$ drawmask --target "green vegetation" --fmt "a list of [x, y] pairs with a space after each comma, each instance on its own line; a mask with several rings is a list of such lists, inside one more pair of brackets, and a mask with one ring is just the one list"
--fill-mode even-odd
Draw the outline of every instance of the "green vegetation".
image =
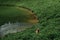
[[[16, 2], [17, 1], [12, 1], [8, 0], [12, 3], [11, 4], [15, 3], [13, 4], [17, 6], [22, 6], [32, 9], [38, 17], [39, 21], [39, 23], [35, 25], [33, 25], [33, 27], [25, 30], [22, 32], [13, 34], [9, 34], [2, 38], [1, 40], [60, 40], [60, 0], [23, 0]], [[35, 32], [36, 28], [40, 28], [40, 33], [39, 34], [35, 34]], [[0, 11], [3, 10], [2, 8]], [[9, 1], [8, 3], [10, 4]], [[6, 2], [7, 2], [7, 1], [6, 0]], [[13, 8], [13, 10], [14, 10], [14, 9]]]

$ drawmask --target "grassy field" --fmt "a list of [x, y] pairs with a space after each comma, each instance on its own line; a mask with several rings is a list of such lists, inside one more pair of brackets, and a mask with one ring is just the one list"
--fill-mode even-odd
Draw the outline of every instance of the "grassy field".
[[[10, 4], [11, 1], [11, 5], [12, 4], [13, 4], [17, 6], [23, 6], [29, 8], [34, 11], [34, 12], [37, 16], [39, 20], [39, 23], [35, 25], [33, 25], [33, 27], [25, 30], [25, 31], [19, 33], [13, 34], [9, 34], [2, 38], [1, 40], [60, 40], [60, 0], [23, 0], [19, 1], [15, 2], [17, 1], [12, 1], [9, 0], [10, 2], [4, 1], [3, 3], [5, 3], [5, 2], [9, 4]], [[35, 33], [36, 28], [40, 28], [40, 33], [38, 35], [36, 34]], [[13, 8], [13, 10], [14, 10], [14, 9]], [[0, 9], [0, 11], [1, 11], [1, 10]], [[2, 3], [1, 3], [1, 4], [2, 4]]]

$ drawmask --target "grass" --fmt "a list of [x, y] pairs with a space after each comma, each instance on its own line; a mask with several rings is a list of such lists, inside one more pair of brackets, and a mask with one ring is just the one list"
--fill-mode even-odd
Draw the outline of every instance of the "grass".
[[[39, 1], [35, 0], [22, 0], [20, 3], [20, 1], [15, 3], [15, 5], [20, 6], [22, 6], [32, 9], [37, 16], [38, 16], [39, 22], [39, 23], [35, 25], [34, 24], [32, 28], [28, 29], [25, 30], [25, 31], [18, 33], [14, 34], [10, 34], [2, 38], [2, 40], [60, 40], [60, 0], [37, 0]], [[36, 28], [40, 28], [40, 32], [37, 36], [35, 33]], [[14, 3], [14, 2], [13, 1], [13, 3]]]

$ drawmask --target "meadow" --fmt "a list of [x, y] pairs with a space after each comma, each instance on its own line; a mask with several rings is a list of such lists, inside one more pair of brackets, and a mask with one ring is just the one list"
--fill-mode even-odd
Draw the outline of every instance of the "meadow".
[[[29, 28], [19, 33], [19, 32], [14, 34], [8, 34], [8, 35], [6, 35], [5, 37], [2, 38], [0, 38], [1, 40], [60, 40], [60, 0], [18, 0], [18, 1], [12, 0], [12, 1], [11, 0], [6, 0], [4, 1], [4, 0], [0, 0], [0, 4], [12, 4], [17, 6], [23, 6], [23, 7], [26, 7], [34, 11], [33, 11], [37, 16], [39, 21], [37, 24], [34, 25], [33, 26], [32, 28]], [[38, 27], [40, 30], [39, 34], [36, 34], [35, 31]], [[0, 7], [0, 15], [1, 15], [1, 10], [4, 10], [4, 8], [3, 9], [1, 9], [2, 7]], [[15, 8], [12, 9], [15, 10], [14, 12], [16, 13], [16, 11], [18, 12], [17, 10], [15, 10]], [[4, 7], [4, 6], [3, 7]], [[8, 9], [9, 10], [9, 9]], [[6, 11], [5, 11], [6, 12]], [[10, 13], [10, 12], [9, 13]], [[5, 14], [6, 15], [6, 14]], [[8, 15], [7, 15], [8, 16]], [[0, 19], [1, 20], [1, 19]], [[0, 22], [1, 23], [1, 22]]]

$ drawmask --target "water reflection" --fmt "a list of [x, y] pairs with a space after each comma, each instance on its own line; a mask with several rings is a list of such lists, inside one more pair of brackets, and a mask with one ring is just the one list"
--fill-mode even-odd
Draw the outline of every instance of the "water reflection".
[[19, 32], [26, 29], [27, 28], [32, 27], [32, 24], [28, 23], [23, 23], [15, 22], [17, 23], [12, 23], [8, 22], [10, 23], [6, 23], [3, 25], [1, 25], [0, 35], [3, 36], [9, 33], [14, 33]]

